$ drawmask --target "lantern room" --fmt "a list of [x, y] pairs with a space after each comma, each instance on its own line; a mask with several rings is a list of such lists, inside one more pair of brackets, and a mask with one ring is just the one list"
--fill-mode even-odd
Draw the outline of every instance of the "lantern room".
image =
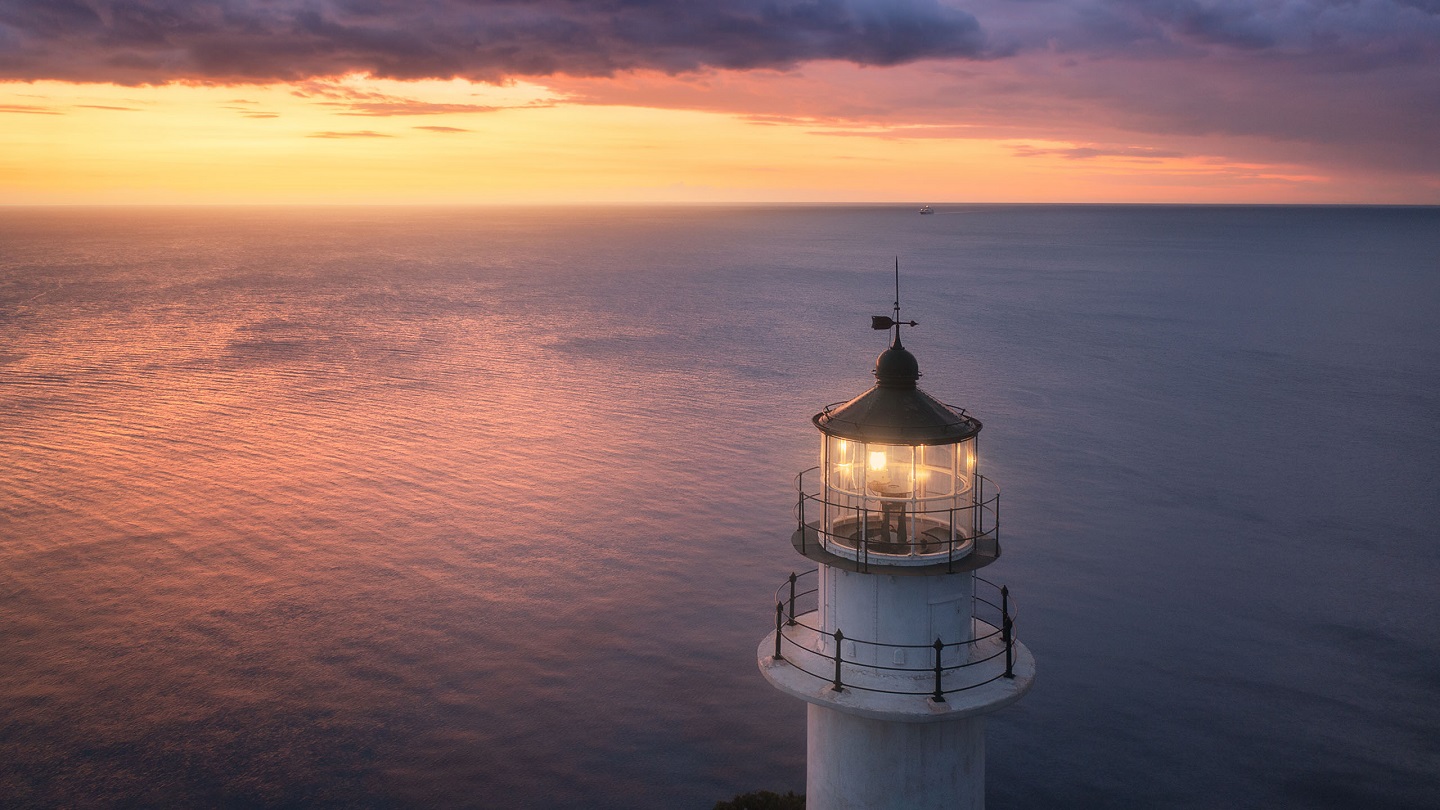
[[801, 532], [797, 546], [810, 557], [809, 540], [819, 545], [817, 558], [833, 556], [852, 560], [860, 566], [926, 566], [943, 563], [953, 570], [958, 560], [966, 570], [979, 567], [998, 557], [998, 493], [977, 471], [977, 440], [982, 424], [963, 410], [946, 405], [916, 386], [920, 373], [916, 359], [900, 342], [898, 321], [877, 317], [876, 328], [896, 328], [892, 344], [878, 357], [874, 372], [876, 385], [853, 400], [829, 406], [812, 418], [822, 434], [820, 465], [800, 475]]

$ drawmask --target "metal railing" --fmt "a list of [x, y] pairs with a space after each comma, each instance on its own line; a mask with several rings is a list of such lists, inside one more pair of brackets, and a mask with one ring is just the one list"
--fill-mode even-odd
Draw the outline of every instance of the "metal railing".
[[[810, 676], [831, 682], [831, 690], [855, 689], [871, 692], [901, 695], [927, 695], [937, 702], [945, 702], [945, 696], [976, 688], [1003, 678], [1014, 678], [1015, 646], [1014, 618], [1007, 588], [977, 576], [974, 581], [991, 589], [999, 597], [999, 604], [979, 594], [973, 595], [973, 621], [976, 628], [989, 628], [969, 640], [946, 642], [938, 636], [932, 644], [897, 644], [847, 637], [840, 628], [824, 631], [819, 615], [818, 586], [802, 590], [801, 580], [817, 573], [813, 570], [804, 574], [792, 573], [776, 592], [775, 660], [784, 661]], [[844, 656], [846, 642], [856, 650], [863, 645], [875, 651], [874, 659], [878, 662], [882, 650], [930, 650], [930, 661], [922, 666], [889, 665], [863, 661], [859, 655]], [[912, 683], [928, 681], [924, 689], [885, 688], [879, 685], [885, 675], [898, 675], [882, 682], [898, 687], [907, 676]], [[794, 628], [811, 632], [821, 645], [821, 650], [810, 649], [794, 637], [799, 634]], [[833, 645], [833, 655], [820, 651]], [[949, 651], [951, 660], [959, 663], [944, 663]], [[805, 611], [812, 600], [816, 607]], [[814, 670], [824, 664], [825, 672]], [[895, 655], [897, 661], [909, 655]]]
[[[954, 561], [975, 551], [997, 554], [1000, 520], [1000, 489], [981, 474], [973, 475], [974, 501], [964, 505], [939, 508], [921, 508], [949, 499], [899, 500], [894, 503], [900, 524], [912, 527], [912, 532], [899, 531], [892, 535], [888, 526], [891, 514], [886, 511], [886, 498], [860, 498], [861, 503], [831, 501], [822, 482], [809, 485], [807, 477], [821, 469], [817, 466], [804, 470], [796, 476], [797, 504], [797, 527], [801, 533], [801, 552], [805, 553], [809, 529], [814, 531], [822, 547], [834, 555], [855, 558], [863, 570], [870, 565], [872, 554], [885, 563], [894, 564], [908, 558], [917, 562], [946, 562], [953, 566]], [[807, 505], [820, 511], [820, 520], [807, 520]], [[920, 528], [927, 525], [942, 530], [940, 538]], [[865, 502], [880, 505], [880, 510], [864, 508]], [[833, 519], [835, 514], [847, 514], [843, 519]], [[871, 526], [883, 526], [880, 531], [872, 531]]]

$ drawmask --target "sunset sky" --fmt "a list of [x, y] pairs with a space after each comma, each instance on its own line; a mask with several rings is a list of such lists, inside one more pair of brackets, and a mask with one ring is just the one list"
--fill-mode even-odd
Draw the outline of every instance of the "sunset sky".
[[1440, 0], [600, 0], [0, 0], [0, 203], [507, 203], [721, 201], [1440, 203]]

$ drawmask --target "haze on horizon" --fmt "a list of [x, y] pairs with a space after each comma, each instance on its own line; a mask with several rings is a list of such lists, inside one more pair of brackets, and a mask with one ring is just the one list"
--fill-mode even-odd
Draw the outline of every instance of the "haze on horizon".
[[419, 0], [407, 3], [342, 0], [0, 0], [0, 203], [449, 203], [734, 201], [1440, 203], [1440, 3], [1435, 0], [718, 0], [708, 3], [551, 0]]

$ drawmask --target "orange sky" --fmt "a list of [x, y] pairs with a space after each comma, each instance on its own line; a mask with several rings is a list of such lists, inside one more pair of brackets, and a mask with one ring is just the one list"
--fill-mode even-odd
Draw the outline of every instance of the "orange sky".
[[1066, 156], [1085, 142], [1017, 137], [925, 124], [902, 127], [604, 103], [574, 103], [563, 93], [534, 82], [497, 86], [461, 81], [384, 81], [352, 76], [339, 81], [237, 86], [170, 85], [141, 87], [47, 82], [0, 84], [0, 196], [9, 204], [166, 203], [439, 203], [733, 201], [953, 201], [1382, 202], [1388, 199], [1300, 166], [1237, 161], [1220, 154], [1183, 156], [1137, 144], [1134, 155]]
[[1043, 6], [984, 0], [838, 0], [828, 5], [719, 0], [713, 5], [532, 2], [528, 5], [438, 0], [417, 7], [319, 2], [234, 3], [225, 17], [183, 4], [154, 8], [90, 0], [65, 9], [28, 1], [0, 19], [0, 204], [746, 202], [927, 202], [1440, 203], [1439, 13], [1394, 0], [1342, 8], [1310, 0], [1239, 5], [1199, 0], [1192, 6], [1055, 0]]

